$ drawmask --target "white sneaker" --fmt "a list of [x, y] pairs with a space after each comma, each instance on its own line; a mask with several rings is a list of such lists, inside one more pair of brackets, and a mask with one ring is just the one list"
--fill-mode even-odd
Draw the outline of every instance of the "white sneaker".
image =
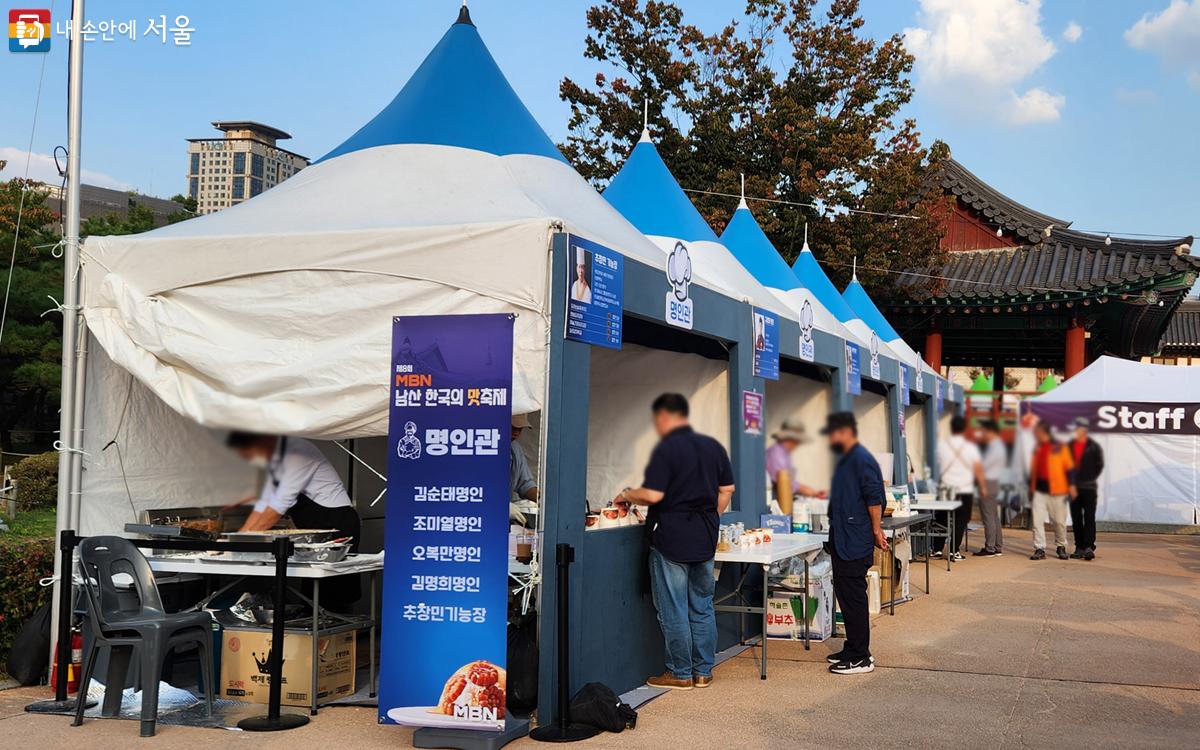
[[828, 669], [832, 674], [846, 675], [863, 674], [873, 672], [875, 668], [874, 659], [869, 658], [852, 661], [842, 661], [837, 664], [831, 665]]

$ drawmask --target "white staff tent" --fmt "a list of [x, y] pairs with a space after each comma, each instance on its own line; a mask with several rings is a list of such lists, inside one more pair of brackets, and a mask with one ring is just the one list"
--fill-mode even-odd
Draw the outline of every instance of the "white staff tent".
[[[1025, 403], [1032, 412], [1055, 427], [1057, 434], [1066, 439], [1071, 420], [1085, 416], [1091, 423], [1091, 435], [1105, 451], [1105, 467], [1099, 482], [1097, 519], [1110, 521], [1183, 525], [1200, 523], [1200, 368], [1157, 365], [1103, 356], [1058, 387]], [[1165, 408], [1167, 418], [1159, 418]]]
[[[464, 10], [393, 101], [341, 146], [291, 179], [243, 204], [141, 235], [91, 238], [83, 245], [82, 299], [91, 345], [87, 373], [81, 534], [116, 532], [141, 509], [216, 504], [254, 491], [254, 472], [228, 456], [211, 428], [242, 429], [326, 439], [386, 435], [391, 316], [399, 314], [516, 313], [513, 411], [537, 411], [544, 400], [549, 321], [549, 239], [552, 232], [572, 231], [650, 265], [661, 266], [664, 255], [571, 168], [510, 87]], [[697, 268], [692, 281], [723, 292]]]

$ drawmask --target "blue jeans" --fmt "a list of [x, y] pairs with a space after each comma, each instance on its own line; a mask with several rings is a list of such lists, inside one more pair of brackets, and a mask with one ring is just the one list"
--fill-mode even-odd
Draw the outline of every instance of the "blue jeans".
[[652, 547], [649, 560], [652, 595], [665, 641], [666, 669], [677, 678], [690, 679], [694, 676], [711, 676], [715, 659], [717, 633], [713, 598], [715, 587], [713, 560], [696, 563], [680, 563], [669, 560]]

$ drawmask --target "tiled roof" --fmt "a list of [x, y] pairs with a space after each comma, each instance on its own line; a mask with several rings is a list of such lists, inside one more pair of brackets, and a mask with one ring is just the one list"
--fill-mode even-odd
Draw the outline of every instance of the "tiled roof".
[[985, 219], [1002, 227], [1008, 233], [1016, 236], [1022, 241], [1033, 244], [1040, 241], [1042, 232], [1049, 226], [1064, 228], [1070, 226], [1070, 221], [1053, 217], [1033, 210], [1007, 197], [990, 186], [953, 159], [947, 159], [942, 166], [939, 183], [943, 190], [954, 195]]
[[[1056, 230], [1038, 244], [1007, 248], [950, 252], [940, 275], [945, 278], [933, 286], [933, 296], [941, 298], [997, 298], [1025, 296], [1038, 293], [1072, 294], [1099, 290], [1111, 286], [1150, 281], [1156, 277], [1200, 269], [1200, 258], [1188, 254], [1194, 238], [1187, 237], [1176, 240], [1147, 242], [1113, 238], [1106, 246], [1104, 237], [1068, 230]], [[903, 273], [898, 280], [900, 294], [911, 288], [914, 297], [928, 297], [930, 285], [927, 274]]]
[[1182, 303], [1173, 315], [1161, 340], [1161, 345], [1164, 354], [1169, 354], [1173, 351], [1177, 352], [1186, 351], [1196, 352], [1200, 350], [1200, 300], [1192, 298]]

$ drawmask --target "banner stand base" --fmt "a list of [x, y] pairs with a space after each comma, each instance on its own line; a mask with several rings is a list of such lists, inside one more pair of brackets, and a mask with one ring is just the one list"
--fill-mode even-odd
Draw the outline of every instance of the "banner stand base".
[[418, 748], [449, 748], [455, 750], [498, 750], [510, 742], [529, 734], [529, 721], [525, 719], [507, 718], [504, 730], [494, 732], [475, 730], [426, 727], [415, 730], [412, 737], [412, 746]]

